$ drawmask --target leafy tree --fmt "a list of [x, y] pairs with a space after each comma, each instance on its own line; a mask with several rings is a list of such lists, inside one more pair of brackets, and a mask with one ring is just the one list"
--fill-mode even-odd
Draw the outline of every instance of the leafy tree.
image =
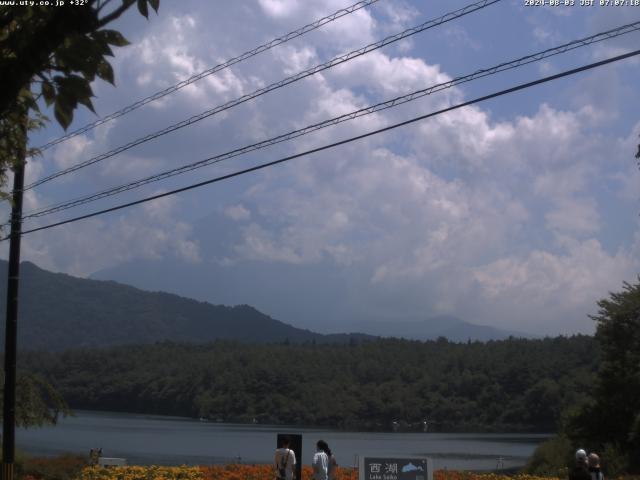
[[[0, 92], [0, 188], [5, 186], [7, 170], [21, 163], [26, 155], [36, 154], [35, 150], [25, 151], [29, 131], [42, 127], [48, 119], [40, 112], [38, 101], [42, 98], [47, 106], [52, 107], [57, 121], [65, 129], [72, 123], [74, 110], [81, 104], [93, 111], [91, 82], [97, 77], [114, 84], [114, 72], [106, 57], [113, 56], [112, 47], [126, 46], [129, 42], [117, 31], [104, 28], [135, 4], [142, 15], [148, 18], [149, 6], [157, 12], [160, 0], [88, 0], [83, 6], [66, 5], [55, 8], [47, 5], [17, 6], [0, 5], [0, 77], [2, 81]], [[68, 412], [66, 404], [55, 388], [39, 377], [25, 373], [18, 377], [16, 387], [16, 424], [30, 426], [56, 422], [59, 414]], [[9, 197], [6, 193], [0, 192], [1, 197]]]
[[573, 455], [575, 450], [570, 440], [565, 435], [558, 435], [540, 444], [536, 449], [524, 468], [524, 473], [539, 476], [566, 478], [568, 474], [568, 467], [574, 464], [574, 459]]
[[595, 449], [605, 449], [626, 456], [629, 470], [640, 472], [640, 459], [637, 453], [640, 448], [640, 277], [639, 282], [634, 285], [625, 282], [622, 292], [612, 293], [609, 298], [597, 302], [600, 308], [598, 314], [592, 318], [597, 322], [596, 338], [599, 342], [602, 353], [602, 362], [593, 391], [593, 400], [578, 413], [569, 423], [568, 429], [573, 438], [586, 443]]
[[[18, 372], [16, 386], [16, 425], [22, 427], [42, 426], [46, 424], [56, 424], [60, 415], [66, 416], [70, 412], [67, 404], [61, 395], [51, 384], [44, 380], [41, 376], [22, 371]], [[0, 408], [2, 407], [3, 391], [0, 389]], [[0, 375], [0, 382], [4, 385], [4, 380], [3, 375]]]
[[39, 112], [38, 101], [42, 97], [48, 106], [52, 106], [56, 120], [65, 129], [72, 123], [74, 110], [81, 104], [93, 111], [91, 82], [97, 77], [114, 84], [114, 72], [106, 57], [113, 56], [112, 47], [126, 46], [129, 42], [117, 31], [103, 28], [119, 17], [135, 3], [143, 16], [148, 17], [149, 5], [157, 12], [160, 0], [88, 0], [86, 4], [81, 6], [68, 5], [55, 8], [48, 6], [0, 6], [0, 76], [3, 80], [3, 87], [0, 91], [0, 187], [6, 183], [6, 173], [16, 160], [22, 158], [27, 131], [42, 126], [47, 119]]
[[[8, 169], [13, 166], [16, 159], [22, 158], [23, 155], [30, 156], [38, 152], [34, 149], [25, 149], [26, 140], [28, 131], [36, 130], [42, 127], [46, 119], [39, 111], [35, 100], [32, 93], [29, 89], [22, 89], [12, 108], [8, 109], [0, 118], [0, 189], [4, 186], [7, 180], [6, 174]], [[11, 196], [5, 192], [0, 190], [0, 198], [7, 199]], [[33, 110], [32, 118], [29, 118], [29, 109]]]

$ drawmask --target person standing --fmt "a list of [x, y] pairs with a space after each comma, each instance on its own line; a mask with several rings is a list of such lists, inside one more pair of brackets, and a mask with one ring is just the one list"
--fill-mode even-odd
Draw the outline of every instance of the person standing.
[[313, 480], [328, 480], [329, 462], [329, 457], [326, 450], [329, 450], [328, 444], [324, 440], [319, 440], [316, 445], [316, 452], [314, 455], [312, 463], [313, 473]]
[[572, 470], [569, 471], [569, 480], [591, 480], [591, 476], [588, 469], [587, 459], [587, 455], [584, 449], [580, 449], [576, 451], [575, 458], [576, 463]]
[[281, 442], [281, 446], [275, 452], [274, 462], [276, 473], [276, 478], [279, 480], [292, 480], [294, 477], [294, 467], [296, 464], [295, 452], [289, 448], [291, 443], [289, 437], [284, 437]]
[[602, 472], [600, 467], [599, 456], [595, 453], [591, 452], [588, 456], [588, 469], [592, 480], [604, 480], [604, 476]]
[[326, 450], [324, 450], [328, 457], [328, 480], [335, 480], [337, 475], [337, 467], [338, 465], [336, 459], [331, 450], [325, 441]]

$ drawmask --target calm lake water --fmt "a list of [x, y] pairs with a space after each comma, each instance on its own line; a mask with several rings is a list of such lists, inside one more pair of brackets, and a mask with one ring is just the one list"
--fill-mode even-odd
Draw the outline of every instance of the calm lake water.
[[193, 465], [240, 461], [244, 463], [271, 463], [278, 433], [298, 433], [303, 435], [303, 464], [310, 464], [316, 442], [320, 438], [326, 440], [336, 455], [340, 466], [353, 466], [358, 454], [399, 455], [421, 455], [433, 458], [435, 468], [486, 470], [496, 469], [498, 458], [502, 456], [504, 468], [523, 465], [539, 443], [549, 436], [530, 434], [472, 434], [347, 432], [293, 427], [207, 423], [185, 418], [132, 414], [79, 411], [76, 416], [62, 419], [57, 426], [26, 430], [18, 429], [16, 435], [17, 447], [31, 454], [47, 456], [69, 452], [87, 454], [90, 448], [102, 447], [104, 456], [126, 458], [129, 464]]

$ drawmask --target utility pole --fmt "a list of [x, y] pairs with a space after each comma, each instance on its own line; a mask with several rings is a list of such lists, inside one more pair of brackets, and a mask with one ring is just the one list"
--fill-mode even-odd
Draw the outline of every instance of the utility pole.
[[3, 425], [2, 450], [2, 480], [14, 480], [15, 442], [15, 418], [17, 337], [18, 302], [21, 234], [24, 176], [26, 160], [27, 118], [26, 113], [21, 123], [22, 133], [21, 145], [13, 168], [14, 174], [11, 221], [6, 310], [4, 380]]

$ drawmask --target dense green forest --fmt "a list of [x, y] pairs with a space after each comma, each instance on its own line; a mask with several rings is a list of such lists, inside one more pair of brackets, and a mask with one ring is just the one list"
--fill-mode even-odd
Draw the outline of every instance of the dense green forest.
[[169, 343], [61, 352], [31, 352], [20, 357], [19, 366], [39, 374], [56, 386], [72, 408], [135, 412], [186, 416], [231, 422], [253, 422], [387, 430], [396, 422], [403, 428], [419, 427], [426, 418], [434, 431], [556, 431], [561, 412], [568, 407], [582, 404], [590, 388], [598, 366], [598, 346], [591, 336], [574, 336], [535, 340], [515, 339], [487, 342], [451, 343], [444, 339], [426, 342], [386, 339], [340, 345], [290, 344], [252, 345], [224, 342], [201, 345]]

